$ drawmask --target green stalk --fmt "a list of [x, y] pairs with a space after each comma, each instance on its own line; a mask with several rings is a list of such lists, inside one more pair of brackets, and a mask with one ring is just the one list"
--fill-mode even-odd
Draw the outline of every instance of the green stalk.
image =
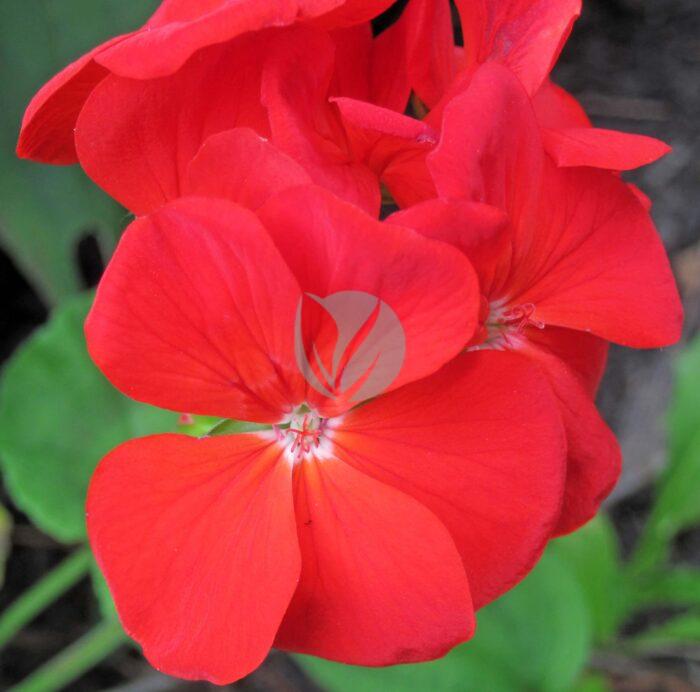
[[96, 665], [128, 640], [118, 621], [106, 620], [96, 626], [81, 638], [38, 669], [28, 677], [10, 690], [10, 692], [56, 692], [64, 688]]
[[73, 553], [15, 600], [0, 616], [0, 647], [4, 646], [20, 630], [82, 578], [86, 575], [89, 569], [91, 557], [89, 549], [85, 547]]

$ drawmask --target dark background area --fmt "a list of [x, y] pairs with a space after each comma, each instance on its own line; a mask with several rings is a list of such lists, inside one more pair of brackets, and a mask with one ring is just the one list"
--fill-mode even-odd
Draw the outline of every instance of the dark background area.
[[[653, 213], [674, 264], [686, 307], [685, 341], [697, 333], [700, 320], [700, 0], [584, 0], [584, 12], [556, 70], [555, 79], [581, 99], [596, 125], [660, 137], [674, 146], [673, 154], [654, 166], [629, 176], [655, 201]], [[663, 416], [671, 389], [671, 366], [676, 349], [642, 352], [613, 348], [600, 396], [603, 414], [620, 438], [625, 458], [625, 472], [609, 506], [624, 545], [631, 546], [648, 510], [650, 483], [665, 461]], [[8, 687], [85, 632], [97, 615], [90, 587], [87, 581], [78, 585], [14, 639], [1, 655], [0, 690]], [[4, 492], [2, 502], [13, 511], [15, 523], [12, 553], [0, 602], [0, 609], [66, 555], [66, 549], [41, 533], [13, 508]], [[5, 360], [22, 339], [47, 317], [45, 307], [8, 258], [0, 252], [0, 361]], [[90, 691], [108, 689], [128, 691], [208, 689], [208, 685], [183, 683], [155, 674], [136, 653], [125, 647], [69, 689]], [[234, 687], [246, 690], [278, 691], [315, 689], [288, 657], [274, 652], [264, 667]], [[102, 266], [97, 250], [88, 240], [74, 250], [87, 285], [95, 284]], [[685, 560], [700, 565], [700, 534], [685, 535], [677, 548]], [[688, 686], [642, 686], [632, 670], [627, 679], [621, 674], [618, 689], [693, 689]]]

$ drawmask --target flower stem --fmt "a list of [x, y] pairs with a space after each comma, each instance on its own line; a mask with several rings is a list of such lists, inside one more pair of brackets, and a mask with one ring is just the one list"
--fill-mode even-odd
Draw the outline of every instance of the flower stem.
[[119, 622], [115, 620], [105, 620], [96, 626], [81, 638], [65, 649], [10, 690], [10, 692], [55, 692], [64, 688], [100, 662], [128, 640]]
[[4, 646], [11, 639], [25, 626], [47, 607], [62, 595], [88, 572], [90, 564], [90, 550], [86, 547], [73, 553], [15, 600], [0, 616], [0, 647]]

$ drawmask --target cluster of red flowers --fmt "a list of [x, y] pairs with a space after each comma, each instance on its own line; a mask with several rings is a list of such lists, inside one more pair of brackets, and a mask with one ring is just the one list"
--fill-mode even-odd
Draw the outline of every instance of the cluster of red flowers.
[[[619, 175], [668, 153], [665, 144], [649, 138], [594, 128], [575, 99], [550, 81], [549, 74], [580, 10], [579, 0], [456, 0], [464, 46], [457, 45], [449, 0], [410, 0], [390, 28], [374, 36], [370, 21], [388, 9], [392, 0], [166, 0], [143, 28], [104, 43], [69, 66], [39, 91], [26, 112], [18, 147], [19, 155], [53, 164], [79, 163], [93, 180], [135, 214], [104, 276], [85, 329], [91, 356], [113, 384], [132, 398], [176, 411], [258, 423], [240, 434], [162, 435], [129, 441], [108, 454], [96, 471], [88, 498], [88, 534], [125, 628], [156, 667], [177, 676], [228, 683], [254, 670], [272, 646], [355, 664], [382, 665], [436, 658], [474, 634], [474, 612], [512, 587], [531, 569], [549, 540], [589, 521], [613, 486], [620, 470], [619, 446], [593, 404], [610, 342], [641, 348], [664, 347], [679, 338], [683, 310], [645, 195]], [[323, 315], [326, 299], [349, 292], [377, 299], [344, 361], [332, 363], [332, 390], [314, 385], [300, 367], [295, 334], [325, 363], [341, 335]], [[380, 319], [379, 305], [402, 329], [394, 379], [358, 404], [339, 384]], [[395, 201], [400, 210], [380, 222], [382, 195]], [[299, 310], [311, 295], [318, 310], [298, 324]]]

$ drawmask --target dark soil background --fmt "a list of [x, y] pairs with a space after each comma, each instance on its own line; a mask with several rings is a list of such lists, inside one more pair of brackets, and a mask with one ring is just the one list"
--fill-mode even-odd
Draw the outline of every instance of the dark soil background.
[[[674, 153], [655, 166], [630, 176], [655, 201], [654, 215], [671, 256], [686, 306], [686, 341], [695, 335], [700, 325], [700, 57], [700, 0], [584, 0], [584, 13], [555, 73], [556, 80], [580, 98], [597, 125], [660, 137], [674, 146]], [[625, 473], [609, 505], [625, 547], [632, 545], [643, 522], [651, 496], [649, 486], [665, 460], [663, 416], [671, 393], [673, 350], [639, 352], [614, 348], [600, 395], [602, 412], [620, 438], [625, 456]], [[85, 632], [97, 616], [90, 585], [86, 582], [77, 586], [13, 640], [0, 659], [0, 689], [6, 689]], [[12, 552], [0, 601], [1, 609], [65, 555], [67, 550], [36, 530], [3, 493], [2, 502], [13, 510], [15, 522]], [[136, 652], [125, 647], [69, 688], [78, 692], [117, 690], [124, 692], [146, 692], [166, 690], [207, 690], [210, 685], [178, 682], [155, 673]], [[46, 318], [46, 310], [7, 256], [0, 253], [0, 361], [4, 360], [30, 331]], [[243, 690], [281, 692], [316, 689], [287, 656], [274, 652], [262, 668], [232, 688]], [[679, 668], [670, 671], [661, 661], [658, 670], [622, 670], [612, 676], [617, 690], [693, 690]], [[88, 284], [94, 283], [102, 267], [90, 245], [76, 248]], [[700, 565], [700, 532], [685, 537], [678, 548], [679, 559]]]

